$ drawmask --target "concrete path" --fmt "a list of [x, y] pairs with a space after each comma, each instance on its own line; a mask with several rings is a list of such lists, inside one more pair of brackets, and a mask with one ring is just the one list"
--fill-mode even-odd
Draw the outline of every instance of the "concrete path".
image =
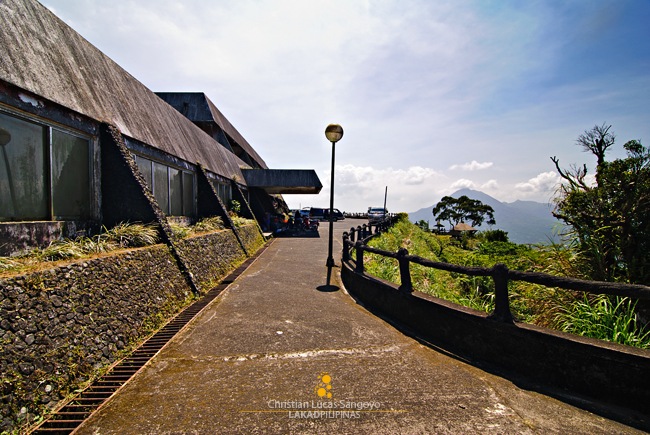
[[[319, 238], [277, 238], [267, 249], [223, 294], [207, 307], [128, 383], [77, 430], [76, 434], [203, 434], [226, 433], [259, 434], [301, 433], [344, 434], [479, 434], [579, 433], [590, 434], [639, 433], [634, 429], [589, 413], [543, 395], [521, 389], [511, 383], [421, 345], [357, 305], [345, 292], [334, 273], [335, 291], [325, 291], [328, 225], [321, 225]], [[339, 264], [342, 232], [360, 221], [344, 221], [335, 225], [335, 260]]]

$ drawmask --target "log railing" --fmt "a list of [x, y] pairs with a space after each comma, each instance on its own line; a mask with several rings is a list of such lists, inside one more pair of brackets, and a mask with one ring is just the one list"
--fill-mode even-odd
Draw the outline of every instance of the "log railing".
[[510, 270], [503, 264], [495, 264], [492, 268], [478, 267], [469, 267], [434, 261], [417, 256], [409, 255], [408, 250], [401, 248], [396, 252], [386, 251], [369, 246], [365, 243], [395, 223], [388, 219], [375, 226], [365, 225], [353, 228], [343, 234], [343, 261], [352, 261], [351, 251], [356, 250], [355, 269], [356, 273], [364, 273], [364, 254], [367, 252], [396, 259], [399, 265], [400, 279], [399, 290], [407, 295], [414, 291], [410, 271], [410, 264], [414, 263], [426, 267], [473, 276], [488, 276], [493, 278], [495, 289], [495, 308], [489, 317], [499, 321], [513, 323], [513, 318], [510, 308], [508, 285], [509, 281], [522, 281], [552, 287], [586, 292], [596, 294], [604, 294], [650, 300], [650, 287], [641, 285], [593, 281], [564, 277], [560, 277], [542, 273]]

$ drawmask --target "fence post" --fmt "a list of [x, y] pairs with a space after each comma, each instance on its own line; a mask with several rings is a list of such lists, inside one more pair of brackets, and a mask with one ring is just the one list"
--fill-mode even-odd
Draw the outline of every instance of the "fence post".
[[350, 240], [349, 236], [347, 232], [343, 232], [343, 246], [342, 261], [346, 262], [350, 260], [349, 249], [350, 244]]
[[351, 227], [350, 230], [350, 241], [353, 242], [355, 241], [355, 231], [354, 227]]
[[412, 282], [410, 272], [410, 262], [406, 257], [408, 254], [408, 250], [405, 248], [400, 248], [397, 253], [397, 258], [399, 265], [401, 284], [398, 289], [402, 292], [409, 294], [413, 292]]
[[502, 322], [511, 323], [513, 322], [513, 317], [509, 307], [508, 284], [508, 268], [503, 264], [499, 263], [494, 266], [492, 270], [493, 271], [492, 276], [495, 286], [495, 308], [493, 312], [489, 317]]
[[362, 231], [362, 227], [360, 224], [357, 228], [357, 241], [359, 241], [363, 239], [364, 237]]
[[356, 260], [355, 271], [359, 273], [363, 273], [364, 271], [363, 256], [364, 251], [363, 247], [363, 243], [361, 241], [357, 241], [355, 244], [356, 254]]

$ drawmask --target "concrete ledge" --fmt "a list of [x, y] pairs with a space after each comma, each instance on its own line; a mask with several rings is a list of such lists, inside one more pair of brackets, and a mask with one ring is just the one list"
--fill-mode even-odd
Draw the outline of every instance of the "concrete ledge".
[[353, 264], [342, 262], [341, 277], [349, 293], [369, 308], [403, 325], [425, 340], [450, 352], [496, 369], [504, 378], [510, 374], [519, 379], [523, 378], [543, 387], [549, 387], [564, 397], [582, 396], [587, 400], [630, 411], [635, 425], [650, 428], [650, 351], [643, 350], [563, 333], [525, 324], [507, 324], [490, 319], [483, 313], [417, 292], [411, 295], [400, 293], [394, 284], [367, 275], [355, 272]]

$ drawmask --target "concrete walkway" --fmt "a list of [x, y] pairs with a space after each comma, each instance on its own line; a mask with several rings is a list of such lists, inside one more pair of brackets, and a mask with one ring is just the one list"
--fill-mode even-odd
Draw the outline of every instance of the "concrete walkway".
[[[328, 225], [321, 225], [319, 238], [277, 238], [258, 259], [219, 297], [208, 306], [147, 365], [110, 400], [77, 429], [76, 434], [208, 434], [221, 433], [426, 434], [582, 433], [587, 434], [640, 433], [634, 429], [589, 413], [543, 395], [521, 389], [511, 383], [421, 345], [357, 305], [346, 293], [335, 275], [336, 291], [325, 291]], [[341, 232], [361, 221], [344, 221], [335, 225], [335, 260], [340, 264]]]

